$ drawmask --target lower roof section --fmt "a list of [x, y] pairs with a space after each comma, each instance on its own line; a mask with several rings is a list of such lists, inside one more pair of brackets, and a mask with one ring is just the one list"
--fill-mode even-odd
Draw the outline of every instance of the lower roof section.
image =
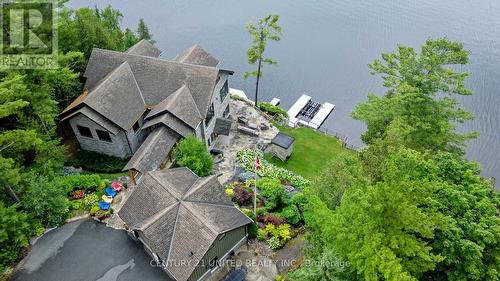
[[179, 135], [165, 126], [160, 126], [150, 133], [146, 139], [142, 144], [123, 169], [123, 171], [131, 170], [135, 170], [142, 173], [157, 170], [166, 158], [180, 137]]

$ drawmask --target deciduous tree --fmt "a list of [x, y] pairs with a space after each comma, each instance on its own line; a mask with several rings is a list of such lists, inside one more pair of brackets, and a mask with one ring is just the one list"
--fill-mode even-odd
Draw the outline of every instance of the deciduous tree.
[[468, 76], [466, 72], [457, 71], [452, 67], [468, 64], [468, 52], [464, 49], [462, 44], [444, 39], [436, 40], [427, 40], [418, 53], [412, 47], [400, 46], [396, 52], [382, 55], [382, 59], [376, 60], [369, 66], [373, 74], [381, 76], [387, 89], [386, 95], [379, 97], [373, 94], [368, 95], [368, 101], [358, 105], [352, 115], [356, 119], [363, 121], [367, 124], [367, 130], [362, 136], [363, 141], [368, 144], [372, 144], [375, 140], [382, 137], [390, 124], [396, 119], [404, 125], [406, 130], [403, 138], [406, 147], [422, 151], [428, 149], [435, 151], [445, 150], [459, 153], [463, 152], [464, 142], [477, 135], [476, 133], [462, 134], [456, 131], [457, 124], [473, 119], [473, 115], [462, 109], [454, 96], [459, 95], [470, 95], [471, 91], [465, 87], [465, 81]]

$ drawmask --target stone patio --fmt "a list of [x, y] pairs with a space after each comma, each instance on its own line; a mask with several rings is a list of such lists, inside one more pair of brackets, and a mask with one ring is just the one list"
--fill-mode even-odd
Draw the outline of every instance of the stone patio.
[[[235, 100], [231, 99], [230, 104], [230, 114], [233, 124], [232, 124], [229, 136], [224, 136], [220, 137], [215, 145], [218, 149], [222, 150], [225, 158], [220, 162], [214, 165], [214, 170], [216, 174], [223, 174], [219, 177], [219, 181], [223, 184], [227, 182], [233, 175], [237, 165], [236, 156], [237, 152], [245, 148], [254, 149], [257, 144], [269, 144], [279, 131], [276, 127], [271, 126], [268, 119], [252, 106], [243, 101]], [[242, 125], [238, 123], [238, 116], [242, 116], [247, 119], [249, 124], [254, 124], [259, 135], [260, 136], [252, 136], [238, 131], [238, 126]], [[263, 131], [260, 127], [261, 124], [265, 124], [269, 129]]]

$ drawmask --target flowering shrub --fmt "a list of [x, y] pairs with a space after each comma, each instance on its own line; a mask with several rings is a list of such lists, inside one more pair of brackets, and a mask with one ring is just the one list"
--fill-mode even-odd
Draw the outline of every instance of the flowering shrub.
[[95, 216], [95, 215], [100, 209], [101, 208], [97, 206], [93, 206], [90, 210], [89, 213], [91, 216]]
[[69, 203], [69, 209], [72, 210], [78, 210], [82, 209], [82, 208], [84, 205], [81, 199], [76, 199], [78, 200], [71, 200]]
[[281, 217], [283, 216], [272, 214], [273, 213], [268, 213], [263, 217], [262, 222], [267, 225], [270, 224], [275, 225], [273, 226], [278, 226], [285, 223], [285, 218]]
[[[270, 163], [264, 159], [264, 155], [258, 151], [261, 163], [261, 168], [257, 172], [258, 175], [262, 177], [268, 177], [272, 178], [286, 181], [290, 183], [294, 186], [298, 188], [304, 188], [309, 185], [309, 181], [306, 179], [288, 170], [274, 165]], [[247, 171], [255, 172], [255, 151], [249, 149], [245, 149], [237, 152], [237, 159], [243, 166]]]
[[277, 249], [281, 247], [286, 244], [286, 242], [290, 240], [291, 236], [290, 225], [286, 224], [282, 224], [277, 227], [272, 224], [267, 224], [264, 228], [257, 231], [257, 236], [259, 240], [263, 240], [268, 239], [267, 242], [271, 249]]
[[73, 199], [80, 199], [85, 197], [85, 193], [84, 190], [75, 190], [77, 191], [73, 191], [72, 196]]
[[279, 238], [275, 237], [271, 237], [271, 238], [267, 240], [267, 243], [271, 249], [275, 250], [281, 247], [282, 246], [280, 241]]
[[86, 206], [90, 206], [92, 205], [99, 200], [99, 197], [95, 194], [91, 194], [89, 195], [88, 195], [84, 198], [84, 202]]
[[252, 202], [253, 194], [252, 192], [248, 192], [248, 191], [241, 187], [235, 187], [233, 190], [233, 198], [237, 204], [241, 206], [250, 204]]

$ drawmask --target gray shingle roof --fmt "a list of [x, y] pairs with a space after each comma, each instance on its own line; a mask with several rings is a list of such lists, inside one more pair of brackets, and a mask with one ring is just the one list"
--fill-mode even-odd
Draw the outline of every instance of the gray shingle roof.
[[286, 149], [290, 147], [293, 143], [294, 142], [294, 138], [290, 136], [280, 132], [272, 139], [271, 143], [279, 146]]
[[191, 128], [196, 129], [196, 128], [202, 120], [202, 116], [199, 112], [195, 102], [187, 86], [183, 84], [183, 86], [173, 93], [166, 98], [153, 108], [151, 112], [147, 115], [146, 119], [150, 119], [165, 112], [169, 112], [177, 117], [191, 127]]
[[232, 122], [230, 119], [226, 118], [217, 118], [216, 121], [214, 128], [214, 133], [216, 133], [220, 135], [224, 135], [228, 136], [229, 135], [232, 123]]
[[146, 139], [128, 162], [122, 170], [125, 171], [133, 169], [142, 173], [160, 168], [161, 163], [165, 160], [179, 138], [179, 135], [164, 126], [161, 126], [150, 133]]
[[161, 53], [162, 52], [147, 40], [143, 39], [131, 47], [127, 50], [127, 53], [132, 54], [145, 56], [154, 57], [159, 57]]
[[201, 259], [219, 234], [243, 226], [252, 221], [235, 207], [225, 193], [215, 176], [200, 178], [186, 168], [177, 168], [146, 173], [136, 187], [118, 214], [129, 227], [130, 229], [137, 230], [152, 250], [164, 261], [188, 261], [182, 264], [178, 263], [167, 263], [165, 268], [176, 280], [187, 280]]
[[210, 66], [214, 67], [219, 64], [219, 60], [203, 49], [198, 45], [196, 44], [181, 53], [174, 58], [175, 61], [191, 64]]
[[61, 121], [63, 121], [67, 120], [76, 115], [81, 114], [85, 115], [85, 116], [98, 124], [106, 130], [115, 135], [119, 133], [119, 128], [113, 123], [89, 107], [84, 106], [75, 111], [61, 119]]
[[163, 114], [148, 120], [144, 123], [143, 128], [144, 129], [160, 124], [166, 126], [174, 131], [183, 137], [186, 137], [191, 134], [195, 134], [195, 130], [189, 126], [173, 115], [168, 112], [163, 113]]
[[117, 125], [125, 130], [129, 130], [145, 111], [145, 104], [144, 99], [138, 86], [130, 67], [127, 62], [123, 62], [100, 81], [90, 92], [86, 92], [76, 99], [62, 114], [70, 112], [70, 110], [80, 106], [82, 104], [86, 105]]
[[188, 87], [201, 115], [205, 116], [207, 112], [212, 96], [219, 70], [214, 67], [201, 66], [164, 60], [163, 59], [143, 56], [120, 52], [98, 49], [94, 48], [92, 52], [86, 69], [84, 75], [87, 78], [85, 88], [92, 89], [97, 85], [99, 81], [125, 61], [128, 63], [140, 89], [146, 103], [150, 107], [155, 106], [184, 85]]

